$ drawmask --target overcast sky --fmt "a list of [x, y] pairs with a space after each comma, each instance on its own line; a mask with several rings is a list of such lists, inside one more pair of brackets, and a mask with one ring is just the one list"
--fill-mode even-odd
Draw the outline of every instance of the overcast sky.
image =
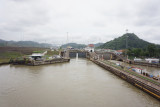
[[160, 0], [0, 0], [0, 39], [9, 40], [17, 40], [15, 41], [24, 40], [30, 40], [40, 42], [47, 42], [55, 44], [63, 44], [67, 42], [67, 33], [68, 31], [68, 42], [73, 42], [89, 44], [88, 43], [106, 42], [122, 35], [127, 31], [124, 30], [129, 29], [129, 33], [134, 33], [144, 40], [155, 43], [160, 44]]

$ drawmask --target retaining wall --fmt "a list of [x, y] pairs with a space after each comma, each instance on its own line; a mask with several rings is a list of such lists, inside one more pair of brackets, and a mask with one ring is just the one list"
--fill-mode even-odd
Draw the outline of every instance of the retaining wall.
[[133, 76], [128, 75], [125, 73], [122, 72], [124, 71], [117, 70], [117, 69], [106, 64], [104, 64], [98, 61], [94, 60], [92, 60], [93, 62], [102, 67], [105, 69], [106, 69], [112, 73], [116, 75], [126, 81], [130, 83], [140, 89], [149, 94], [160, 101], [160, 90], [150, 86], [149, 85], [142, 82], [137, 79], [132, 77]]

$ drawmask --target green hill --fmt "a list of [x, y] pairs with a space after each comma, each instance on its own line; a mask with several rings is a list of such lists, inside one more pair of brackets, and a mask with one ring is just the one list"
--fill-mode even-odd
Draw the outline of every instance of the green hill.
[[[127, 33], [123, 35], [123, 36], [116, 38], [115, 39], [105, 43], [105, 44], [102, 45], [97, 48], [108, 49], [112, 49], [117, 50], [122, 49], [126, 49], [126, 40], [127, 42], [127, 48], [145, 48], [149, 45], [153, 43], [150, 43], [142, 39], [141, 39], [133, 33]], [[155, 45], [158, 47], [160, 47], [160, 45]]]

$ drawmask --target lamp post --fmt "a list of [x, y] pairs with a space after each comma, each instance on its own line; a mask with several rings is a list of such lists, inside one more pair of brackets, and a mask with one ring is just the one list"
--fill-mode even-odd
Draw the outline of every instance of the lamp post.
[[68, 31], [67, 33], [67, 44], [68, 42]]
[[126, 48], [125, 55], [126, 59], [124, 63], [125, 63], [124, 70], [125, 70], [127, 59], [127, 54], [128, 42], [128, 29], [126, 29]]
[[127, 59], [127, 55], [128, 43], [128, 29], [126, 29], [126, 53], [125, 51], [126, 57], [126, 61]]

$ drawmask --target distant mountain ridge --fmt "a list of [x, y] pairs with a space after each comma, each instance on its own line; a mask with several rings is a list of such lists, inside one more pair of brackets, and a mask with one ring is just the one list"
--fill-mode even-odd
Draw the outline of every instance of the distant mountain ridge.
[[98, 43], [94, 44], [94, 47], [96, 48], [104, 44], [105, 43]]
[[68, 43], [61, 46], [63, 48], [68, 48], [66, 47], [71, 46], [73, 48], [81, 49], [86, 47], [86, 45], [82, 44], [72, 43]]
[[[65, 44], [60, 47], [65, 48], [68, 46], [70, 46], [74, 48], [81, 49], [86, 47], [88, 45], [82, 44], [72, 43], [69, 43]], [[105, 44], [103, 43], [97, 43], [92, 45], [94, 45], [94, 47], [100, 47], [98, 46]]]
[[[105, 44], [102, 45], [97, 48], [110, 49], [118, 50], [121, 49], [126, 49], [126, 42], [127, 44], [127, 48], [145, 48], [149, 45], [154, 43], [150, 43], [144, 40], [139, 38], [138, 36], [133, 33], [127, 33], [121, 36], [122, 37], [115, 38], [115, 39], [105, 43]], [[160, 45], [155, 45], [158, 47], [160, 47]]]
[[51, 47], [52, 45], [53, 44], [44, 43], [40, 43], [32, 41], [16, 41], [18, 42], [14, 41], [7, 41], [0, 39], [0, 46], [13, 46], [26, 47]]

